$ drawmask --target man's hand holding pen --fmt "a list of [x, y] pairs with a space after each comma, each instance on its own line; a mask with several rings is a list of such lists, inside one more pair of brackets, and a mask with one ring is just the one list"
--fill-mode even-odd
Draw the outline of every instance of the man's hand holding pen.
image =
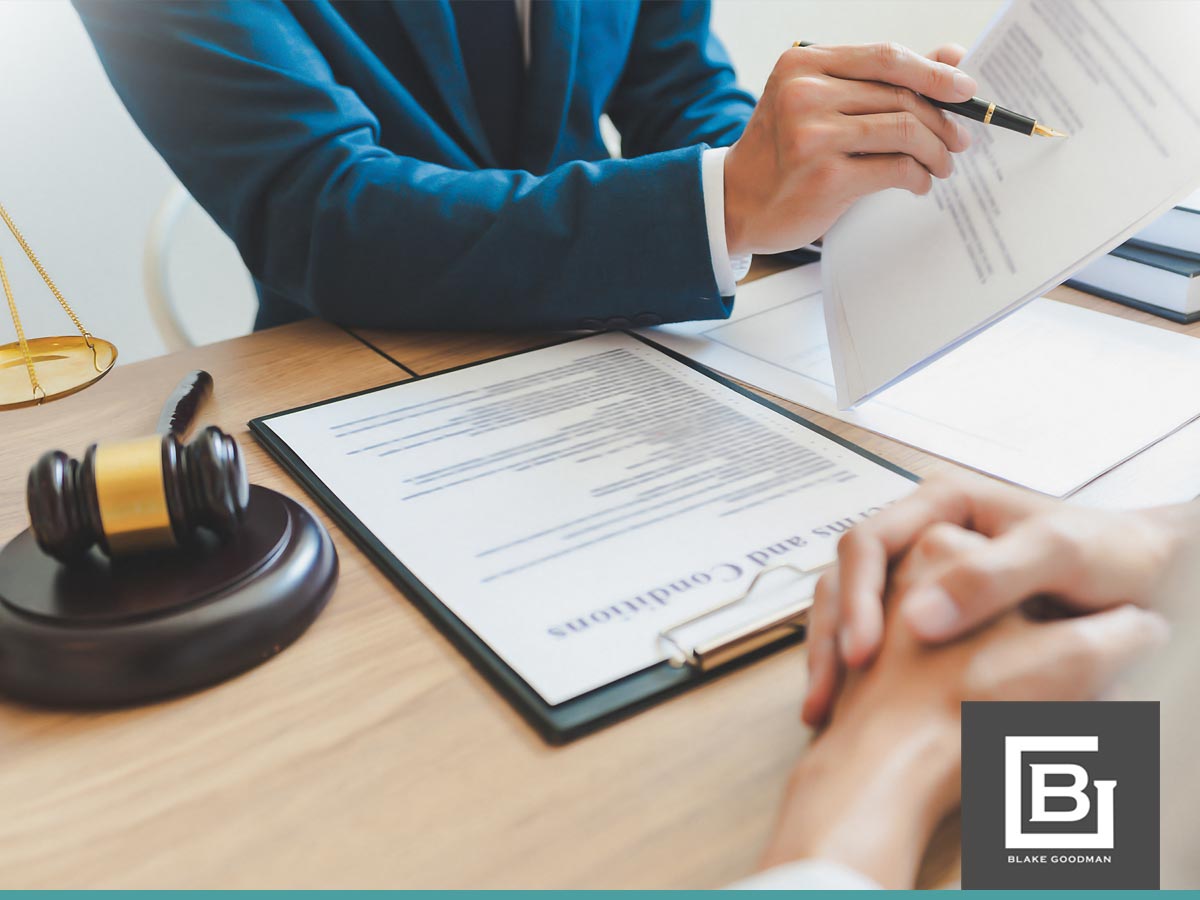
[[793, 47], [780, 56], [743, 136], [730, 148], [725, 160], [725, 217], [728, 248], [732, 256], [789, 250], [816, 241], [857, 198], [889, 188], [902, 188], [922, 195], [930, 190], [933, 177], [946, 178], [953, 170], [951, 154], [965, 150], [971, 141], [965, 127], [918, 95], [949, 103], [968, 101], [978, 88], [972, 78], [954, 67], [965, 53], [959, 46], [942, 47], [928, 59], [894, 44]]

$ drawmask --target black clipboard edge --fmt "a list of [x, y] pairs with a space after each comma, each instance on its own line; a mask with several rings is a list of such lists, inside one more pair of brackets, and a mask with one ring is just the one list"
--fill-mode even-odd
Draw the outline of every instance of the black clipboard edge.
[[[644, 710], [690, 688], [739, 669], [804, 638], [803, 632], [773, 643], [711, 672], [674, 667], [665, 661], [552, 707], [384, 545], [269, 426], [268, 420], [347, 399], [529, 353], [594, 336], [589, 334], [413, 377], [255, 418], [247, 424], [251, 433], [264, 448], [337, 523], [339, 527], [512, 706], [550, 744], [561, 745]], [[624, 333], [732, 390], [883, 467], [915, 482], [920, 478], [680, 354], [640, 335]]]

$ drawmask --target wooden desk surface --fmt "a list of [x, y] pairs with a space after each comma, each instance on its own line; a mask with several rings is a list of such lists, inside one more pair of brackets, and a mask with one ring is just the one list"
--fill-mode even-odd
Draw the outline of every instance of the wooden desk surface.
[[[357, 335], [415, 375], [426, 375], [468, 363], [545, 345], [571, 335], [535, 334], [490, 335], [477, 333], [411, 333], [374, 330], [356, 330]], [[758, 392], [826, 429], [922, 477], [959, 468], [957, 464], [814, 411], [747, 385]], [[1182, 325], [1067, 287], [1059, 287], [1046, 294], [1052, 299], [1178, 332], [1200, 337], [1200, 322], [1189, 325]], [[791, 266], [757, 258], [746, 283], [785, 270]]]
[[[763, 835], [784, 774], [801, 745], [789, 727], [778, 744], [759, 744], [760, 734], [755, 732], [757, 779], [739, 784], [700, 780], [705, 774], [686, 770], [682, 777], [695, 779], [695, 785], [711, 785], [712, 808], [745, 825], [730, 828], [721, 844], [729, 865], [712, 860], [713, 877], [706, 881], [686, 878], [670, 880], [665, 870], [650, 871], [631, 883], [619, 877], [613, 884], [648, 886], [714, 886], [742, 873], [734, 861], [751, 859], [755, 848], [754, 835]], [[432, 374], [453, 367], [551, 343], [567, 336], [547, 335], [418, 334], [363, 329], [357, 335], [416, 375]], [[759, 716], [777, 715], [792, 724], [803, 689], [803, 648], [795, 648], [763, 662], [749, 672], [733, 674], [712, 696], [729, 696], [755, 713], [747, 721], [764, 730], [769, 724]], [[955, 463], [819, 413], [773, 395], [757, 391], [815, 423], [920, 476], [959, 468]], [[958, 821], [952, 819], [934, 837], [921, 872], [921, 887], [947, 887], [958, 880]], [[1056, 300], [1200, 338], [1200, 324], [1181, 325], [1066, 287], [1058, 287], [1047, 295]], [[752, 281], [790, 267], [758, 259], [747, 281]], [[776, 673], [783, 684], [794, 685], [781, 693], [791, 697], [769, 697], [758, 693]], [[707, 698], [691, 697], [673, 701], [672, 710], [688, 704], [707, 706]], [[731, 748], [718, 738], [706, 752], [729, 755]], [[618, 725], [607, 738], [619, 743], [631, 725]], [[728, 773], [740, 772], [738, 760], [730, 756]], [[587, 886], [606, 886], [609, 880], [582, 881]], [[726, 715], [728, 711], [715, 706], [712, 715]], [[651, 711], [645, 718], [664, 715], [663, 711]], [[749, 798], [737, 793], [750, 788]], [[679, 828], [686, 830], [686, 822], [678, 821]], [[771, 673], [759, 685], [764, 672]]]
[[[398, 603], [387, 582], [344, 540], [337, 540], [342, 566], [339, 588], [328, 609], [305, 637], [279, 658], [233, 682], [189, 697], [140, 709], [85, 715], [41, 711], [0, 703], [0, 887], [180, 887], [303, 884], [312, 871], [292, 861], [320, 859], [338, 817], [312, 811], [311, 802], [340, 806], [341, 783], [354, 773], [323, 765], [330, 744], [353, 739], [351, 729], [322, 727], [348, 710], [350, 659], [385, 659], [389, 649], [376, 641]], [[92, 441], [153, 433], [162, 402], [186, 372], [203, 367], [215, 376], [215, 395], [202, 415], [240, 438], [252, 480], [298, 497], [302, 493], [250, 439], [244, 423], [256, 415], [408, 377], [402, 370], [342, 330], [314, 321], [119, 368], [89, 390], [40, 408], [0, 413], [0, 543], [26, 526], [24, 476], [40, 452], [58, 447], [77, 456]]]
[[[340, 583], [327, 611], [295, 645], [257, 670], [198, 694], [138, 709], [78, 715], [0, 704], [0, 888], [596, 887], [716, 887], [750, 871], [764, 842], [784, 780], [806, 737], [796, 715], [804, 676], [800, 652], [786, 652], [565, 748], [550, 748], [345, 538], [333, 530], [341, 561]], [[39, 453], [56, 446], [77, 454], [92, 440], [141, 434], [153, 429], [162, 400], [184, 372], [202, 366], [214, 374], [218, 393], [206, 417], [241, 437], [253, 480], [300, 498], [301, 492], [247, 436], [243, 423], [256, 415], [403, 378], [384, 357], [337, 329], [312, 321], [121, 368], [87, 391], [44, 408], [4, 413], [0, 468], [0, 542], [24, 528], [24, 473]]]
[[[749, 873], [767, 835], [783, 783], [807, 736], [797, 717], [804, 679], [802, 648], [784, 651], [564, 748], [549, 748], [338, 530], [332, 529], [341, 558], [341, 581], [328, 609], [299, 643], [259, 669], [205, 692], [139, 709], [80, 715], [0, 705], [0, 888], [599, 887], [713, 887]], [[37, 454], [56, 445], [76, 454], [90, 441], [152, 430], [161, 401], [184, 372], [201, 366], [214, 373], [218, 394], [207, 418], [239, 435], [253, 480], [302, 499], [302, 492], [249, 439], [243, 423], [256, 415], [404, 378], [403, 371], [340, 330], [311, 321], [118, 369], [93, 389], [44, 408], [0, 414], [0, 542], [24, 527], [23, 476]], [[382, 351], [417, 372], [432, 371], [546, 342], [545, 336], [418, 335], [363, 334]], [[817, 415], [812, 419], [923, 475], [948, 463]]]

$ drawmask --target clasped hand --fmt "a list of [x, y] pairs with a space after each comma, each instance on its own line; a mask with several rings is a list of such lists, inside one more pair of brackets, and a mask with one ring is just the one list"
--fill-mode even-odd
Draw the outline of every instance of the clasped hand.
[[[802, 717], [821, 731], [796, 766], [763, 865], [811, 856], [841, 862], [889, 887], [911, 887], [928, 836], [958, 801], [960, 710], [963, 700], [1081, 700], [1097, 697], [1129, 662], [1168, 636], [1163, 617], [1146, 609], [1170, 560], [1196, 531], [1200, 512], [1194, 505], [1121, 513], [1078, 508], [980, 478], [936, 478], [846, 534], [838, 546], [838, 564], [818, 584], [808, 631], [809, 686]], [[958, 102], [974, 95], [975, 82], [956, 69], [962, 49], [947, 46], [926, 59], [894, 45], [796, 48], [784, 54], [772, 74], [756, 112], [725, 160], [726, 234], [731, 255], [789, 249], [816, 240], [858, 197], [895, 186], [921, 195], [953, 170], [952, 154], [969, 146], [964, 127], [917, 95]], [[1031, 604], [1050, 601], [1060, 616], [1029, 616]]]
[[[1082, 700], [1096, 698], [1129, 663], [1167, 638], [1163, 617], [1143, 608], [1154, 594], [1168, 561], [1196, 530], [1197, 509], [1189, 506], [1121, 513], [1076, 508], [979, 478], [934, 479], [842, 537], [838, 566], [820, 580], [808, 631], [810, 686], [803, 717], [812, 725], [827, 725], [797, 764], [763, 865], [812, 856], [842, 863], [889, 887], [911, 887], [924, 847], [935, 826], [958, 802], [960, 711], [963, 700]], [[1048, 596], [1084, 615], [1050, 618], [1025, 615], [1025, 600]]]
[[[1067, 612], [1093, 614], [1063, 621], [1061, 646], [1047, 646], [1046, 679], [1030, 683], [1027, 699], [1054, 699], [1051, 671], [1082, 655], [1103, 666], [1103, 649], [1094, 641], [1104, 622], [1119, 620], [1122, 606], [1138, 612], [1149, 604], [1171, 560], [1195, 530], [1198, 513], [1193, 504], [1122, 512], [1077, 507], [977, 477], [958, 476], [934, 479], [844, 536], [838, 547], [839, 566], [818, 583], [809, 636], [809, 690], [802, 715], [814, 727], [827, 721], [847, 670], [867, 668], [884, 644], [884, 596], [891, 567], [901, 558], [914, 557], [903, 585], [893, 585], [890, 602], [898, 607], [895, 626], [928, 646], [971, 637], [981, 626], [1010, 614], [1033, 600], [1051, 600]], [[1120, 644], [1138, 645], [1138, 630], [1115, 629], [1107, 639]], [[1032, 668], [1037, 666], [1036, 654], [1026, 652]]]

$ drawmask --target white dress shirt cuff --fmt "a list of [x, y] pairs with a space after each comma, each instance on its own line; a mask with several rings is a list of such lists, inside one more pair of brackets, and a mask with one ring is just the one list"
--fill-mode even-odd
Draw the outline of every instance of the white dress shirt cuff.
[[730, 258], [726, 240], [724, 201], [724, 162], [728, 148], [706, 149], [702, 154], [702, 188], [711, 257], [715, 281], [722, 296], [731, 296], [735, 294], [737, 282], [747, 274], [752, 261], [752, 254]]
[[847, 866], [829, 860], [811, 859], [783, 864], [751, 876], [729, 886], [729, 889], [742, 890], [880, 890], [881, 886], [870, 878]]

